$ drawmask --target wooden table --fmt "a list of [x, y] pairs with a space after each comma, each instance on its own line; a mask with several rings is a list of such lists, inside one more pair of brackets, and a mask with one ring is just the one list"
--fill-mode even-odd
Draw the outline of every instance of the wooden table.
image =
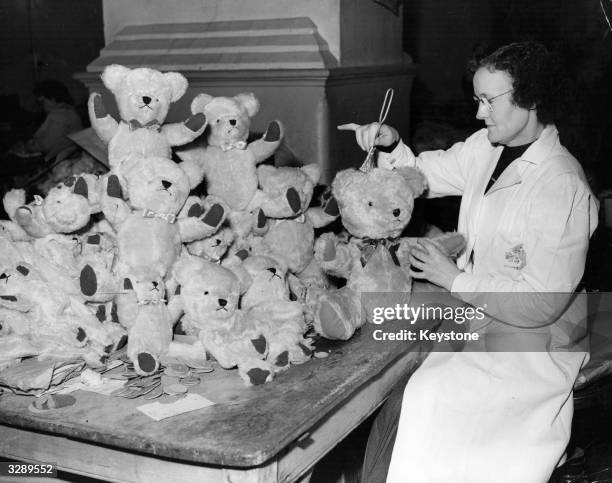
[[[150, 401], [103, 396], [92, 392], [78, 391], [72, 394], [78, 399], [75, 405], [40, 415], [27, 410], [34, 398], [4, 393], [0, 398], [0, 455], [10, 459], [39, 462], [56, 463], [61, 470], [119, 482], [287, 482], [307, 478], [315, 463], [381, 405], [398, 380], [415, 369], [425, 353], [422, 343], [402, 341], [374, 341], [373, 331], [381, 327], [367, 324], [348, 342], [325, 342], [330, 357], [310, 361], [280, 374], [270, 383], [255, 387], [245, 387], [235, 371], [216, 370], [203, 376], [201, 383], [192, 390], [217, 403], [213, 406], [156, 422], [135, 408]], [[411, 327], [404, 320], [384, 324], [385, 332]]]

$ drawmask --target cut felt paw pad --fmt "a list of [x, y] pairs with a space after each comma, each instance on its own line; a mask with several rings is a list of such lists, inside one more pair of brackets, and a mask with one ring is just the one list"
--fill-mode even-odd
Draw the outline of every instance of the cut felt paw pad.
[[272, 142], [278, 141], [280, 138], [281, 131], [280, 126], [277, 122], [273, 121], [269, 125], [264, 138], [265, 141]]
[[224, 209], [220, 204], [215, 204], [207, 211], [202, 220], [206, 224], [213, 227], [218, 225], [222, 220], [224, 213]]
[[81, 271], [80, 276], [80, 282], [81, 292], [86, 296], [92, 296], [96, 293], [97, 289], [97, 277], [94, 269], [90, 265], [86, 265]]
[[260, 385], [265, 383], [270, 375], [270, 371], [257, 368], [253, 368], [248, 371], [247, 375], [251, 384], [256, 385]]
[[198, 218], [204, 214], [204, 210], [200, 204], [196, 203], [194, 203], [189, 209], [187, 215], [189, 217], [194, 217]]

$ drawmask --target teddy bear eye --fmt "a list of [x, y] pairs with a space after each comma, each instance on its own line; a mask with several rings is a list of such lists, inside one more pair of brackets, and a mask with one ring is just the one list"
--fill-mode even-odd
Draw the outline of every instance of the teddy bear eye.
[[204, 295], [208, 295], [209, 293], [209, 291], [205, 291], [204, 294]]
[[369, 201], [368, 204], [368, 206], [371, 206], [369, 207], [373, 206], [373, 205], [372, 201]]

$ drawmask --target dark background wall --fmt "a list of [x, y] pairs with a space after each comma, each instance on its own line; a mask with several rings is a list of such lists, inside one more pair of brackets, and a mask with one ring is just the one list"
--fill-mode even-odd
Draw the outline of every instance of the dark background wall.
[[1, 0], [0, 5], [0, 91], [3, 108], [0, 112], [1, 132], [3, 139], [3, 145], [11, 141], [23, 131], [29, 131], [39, 120], [32, 113], [36, 108], [31, 91], [37, 81], [51, 78], [60, 80], [67, 85], [76, 104], [81, 106], [86, 102], [87, 91], [83, 85], [72, 78], [73, 73], [84, 70], [87, 64], [99, 54], [99, 50], [104, 46], [102, 11], [102, 0]]

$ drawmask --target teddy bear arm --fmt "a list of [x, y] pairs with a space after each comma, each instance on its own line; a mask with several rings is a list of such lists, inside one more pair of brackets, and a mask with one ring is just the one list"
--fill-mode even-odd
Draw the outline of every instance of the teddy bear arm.
[[279, 121], [271, 121], [265, 133], [261, 139], [251, 142], [248, 146], [248, 148], [254, 156], [256, 164], [261, 163], [272, 155], [281, 144], [284, 134], [284, 129], [282, 125]]
[[178, 224], [180, 236], [183, 243], [187, 243], [202, 239], [211, 236], [218, 231], [225, 218], [222, 213], [219, 217], [216, 213], [211, 213], [208, 217], [206, 212], [202, 217], [189, 216], [178, 220]]
[[16, 223], [29, 235], [36, 238], [41, 238], [53, 233], [53, 231], [46, 220], [41, 205], [23, 205], [17, 209], [14, 215]]
[[394, 253], [402, 268], [410, 269], [410, 260], [409, 258], [413, 248], [417, 247], [419, 238], [417, 237], [402, 237], [398, 242], [398, 246]]
[[319, 207], [310, 207], [305, 214], [308, 219], [312, 224], [314, 228], [321, 228], [327, 226], [338, 218], [339, 214], [330, 214], [325, 211], [325, 208]]
[[197, 114], [184, 122], [164, 124], [161, 130], [162, 134], [164, 135], [170, 146], [181, 146], [193, 141], [202, 134], [206, 126], [206, 121], [203, 114]]
[[102, 96], [98, 93], [93, 93], [89, 96], [88, 105], [89, 118], [94, 131], [105, 143], [109, 143], [118, 131], [119, 123], [109, 114], [107, 114], [106, 109], [102, 100]]
[[196, 149], [181, 152], [177, 152], [177, 154], [182, 161], [178, 166], [184, 171], [188, 178], [190, 187], [192, 189], [198, 186], [203, 181], [205, 173], [205, 167], [201, 160], [204, 152], [201, 148], [194, 148]]
[[350, 244], [342, 241], [334, 233], [325, 233], [316, 240], [314, 250], [315, 258], [319, 263], [324, 272], [335, 277], [345, 278], [349, 277], [357, 260], [359, 257], [358, 250]]
[[173, 295], [168, 302], [167, 307], [169, 315], [170, 320], [173, 326], [176, 324], [184, 312], [183, 307], [182, 300], [180, 295]]
[[435, 244], [442, 250], [444, 254], [452, 258], [455, 258], [465, 249], [466, 243], [465, 237], [459, 233], [452, 232], [450, 233], [446, 233], [432, 238], [431, 241]]

